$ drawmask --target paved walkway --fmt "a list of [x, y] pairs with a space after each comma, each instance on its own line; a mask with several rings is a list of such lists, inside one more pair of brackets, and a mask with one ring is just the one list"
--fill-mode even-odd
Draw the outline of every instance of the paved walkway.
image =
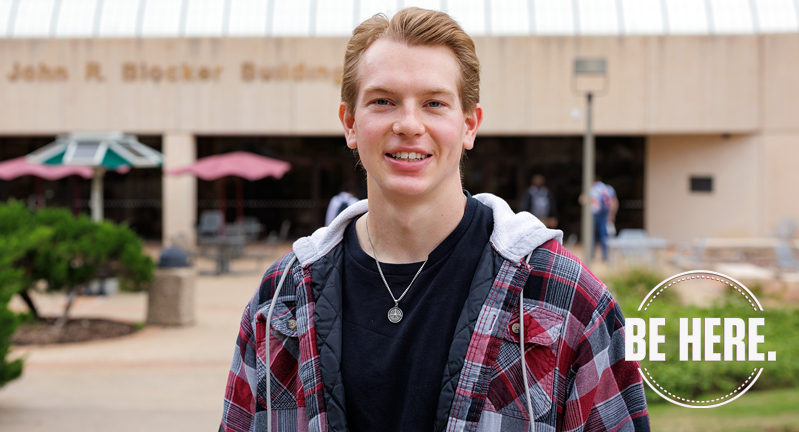
[[[0, 389], [0, 431], [27, 431], [102, 432], [216, 430], [221, 418], [224, 390], [242, 310], [258, 285], [266, 264], [256, 272], [254, 262], [233, 262], [233, 270], [241, 272], [231, 275], [198, 277], [196, 290], [196, 325], [174, 328], [149, 326], [131, 335], [109, 340], [51, 346], [17, 348], [13, 354], [26, 357], [23, 376]], [[120, 293], [109, 297], [82, 297], [73, 306], [73, 317], [106, 317], [133, 322], [144, 322], [146, 318], [146, 293]], [[38, 297], [43, 314], [55, 314], [63, 304], [64, 296]], [[211, 269], [214, 263], [200, 261], [200, 268]]]

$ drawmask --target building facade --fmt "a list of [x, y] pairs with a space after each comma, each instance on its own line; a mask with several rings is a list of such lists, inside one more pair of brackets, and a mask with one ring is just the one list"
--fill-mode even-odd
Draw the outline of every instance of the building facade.
[[[799, 154], [799, 32], [768, 33], [751, 31], [727, 34], [536, 34], [496, 35], [484, 30], [492, 21], [485, 21], [483, 34], [474, 37], [482, 67], [481, 102], [486, 115], [475, 146], [464, 164], [464, 181], [471, 192], [494, 192], [516, 204], [532, 173], [543, 172], [557, 193], [566, 235], [579, 232], [579, 210], [576, 199], [580, 189], [581, 137], [585, 128], [585, 91], [594, 91], [594, 123], [598, 147], [597, 172], [618, 190], [622, 203], [620, 223], [675, 242], [686, 242], [698, 237], [754, 237], [770, 235], [783, 217], [799, 218], [799, 170], [795, 169]], [[337, 115], [343, 54], [347, 38], [342, 36], [196, 37], [11, 37], [0, 38], [0, 156], [4, 159], [31, 151], [51, 141], [55, 135], [77, 131], [122, 130], [164, 152], [164, 170], [184, 166], [205, 155], [243, 149], [290, 161], [295, 169], [282, 180], [265, 180], [245, 186], [246, 209], [265, 221], [268, 230], [285, 218], [293, 219], [297, 236], [319, 226], [326, 203], [342, 182], [364, 185], [355, 157], [346, 149]], [[215, 207], [220, 185], [186, 176], [174, 177], [140, 173], [138, 181], [119, 180], [120, 210], [112, 217], [136, 222], [167, 241], [178, 233], [192, 237], [200, 210]], [[600, 80], [586, 80], [572, 74], [576, 57], [606, 58], [607, 72]], [[5, 197], [28, 194], [29, 183], [5, 183]], [[70, 192], [61, 183], [52, 185], [56, 196]]]

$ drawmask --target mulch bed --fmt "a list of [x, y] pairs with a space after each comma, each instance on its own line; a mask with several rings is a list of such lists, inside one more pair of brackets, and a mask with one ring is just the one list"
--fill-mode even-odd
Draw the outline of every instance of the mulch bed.
[[103, 319], [86, 318], [69, 320], [60, 329], [55, 326], [56, 318], [44, 318], [35, 322], [26, 322], [20, 324], [14, 337], [14, 345], [39, 345], [69, 343], [113, 338], [130, 334], [136, 331], [139, 327], [129, 324]]

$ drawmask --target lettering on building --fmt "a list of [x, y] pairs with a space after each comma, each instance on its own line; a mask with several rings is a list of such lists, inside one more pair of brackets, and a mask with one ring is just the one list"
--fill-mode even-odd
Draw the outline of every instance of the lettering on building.
[[223, 70], [222, 66], [194, 66], [184, 63], [180, 65], [152, 65], [145, 62], [126, 62], [122, 64], [122, 80], [127, 83], [138, 82], [151, 82], [155, 83], [164, 82], [200, 82], [219, 81]]
[[97, 62], [87, 62], [85, 66], [85, 81], [94, 81], [101, 82], [105, 81], [105, 77], [101, 74], [101, 65]]
[[323, 65], [311, 66], [301, 63], [291, 66], [285, 63], [277, 66], [258, 66], [254, 62], [246, 61], [241, 63], [241, 78], [244, 82], [267, 81], [284, 81], [288, 80], [297, 81], [327, 81], [337, 85], [341, 84], [343, 72], [343, 68], [339, 67], [331, 68]]
[[59, 65], [49, 65], [42, 63], [35, 65], [26, 65], [15, 62], [11, 70], [6, 76], [9, 82], [58, 82], [67, 81], [69, 77], [66, 67]]

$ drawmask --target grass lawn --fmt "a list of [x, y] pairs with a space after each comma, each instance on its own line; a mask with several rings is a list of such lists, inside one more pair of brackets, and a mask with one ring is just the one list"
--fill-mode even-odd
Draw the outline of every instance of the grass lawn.
[[652, 431], [662, 431], [685, 432], [692, 431], [713, 432], [717, 431], [732, 432], [799, 432], [799, 388], [760, 391], [750, 391], [733, 402], [717, 408], [703, 409], [688, 409], [668, 403], [651, 404], [649, 409]]

